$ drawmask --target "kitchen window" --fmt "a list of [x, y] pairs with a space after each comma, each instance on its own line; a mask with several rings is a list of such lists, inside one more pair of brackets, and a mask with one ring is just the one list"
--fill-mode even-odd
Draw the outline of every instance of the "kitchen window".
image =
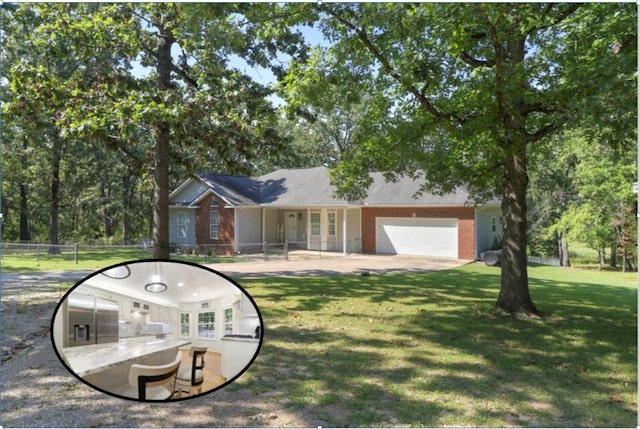
[[209, 339], [216, 339], [215, 330], [215, 312], [203, 312], [198, 314], [198, 338]]
[[226, 308], [224, 311], [224, 335], [229, 335], [233, 333], [233, 309], [231, 308]]
[[177, 221], [178, 237], [181, 238], [186, 238], [186, 212], [178, 212]]
[[180, 313], [180, 337], [186, 338], [190, 337], [190, 314], [188, 313]]
[[219, 239], [219, 215], [218, 204], [216, 200], [212, 199], [210, 203], [210, 239]]

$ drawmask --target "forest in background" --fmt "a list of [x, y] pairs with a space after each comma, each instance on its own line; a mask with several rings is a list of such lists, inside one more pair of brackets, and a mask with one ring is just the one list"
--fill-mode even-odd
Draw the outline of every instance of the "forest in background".
[[[411, 122], [413, 112], [398, 107], [420, 99], [420, 93], [389, 96], [391, 85], [400, 81], [392, 74], [371, 76], [376, 67], [357, 57], [345, 59], [348, 37], [362, 35], [357, 27], [350, 28], [344, 17], [416, 12], [411, 9], [376, 11], [338, 5], [334, 10], [315, 10], [312, 5], [284, 5], [280, 11], [270, 5], [200, 5], [4, 4], [2, 10], [2, 241], [19, 242], [128, 244], [152, 236], [158, 130], [165, 128], [171, 147], [166, 178], [170, 191], [194, 172], [258, 175], [280, 168], [298, 168], [325, 165], [335, 169], [336, 186], [354, 181], [347, 175], [359, 173], [366, 151], [383, 140], [407, 144], [408, 155], [442, 149], [432, 129], [432, 141], [397, 126], [397, 121]], [[588, 33], [575, 33], [575, 47], [586, 46], [582, 73], [573, 72], [572, 79], [591, 79], [589, 106], [577, 105], [572, 118], [527, 147], [528, 171], [528, 253], [562, 258], [568, 264], [568, 243], [581, 242], [598, 252], [600, 264], [610, 264], [616, 255], [633, 267], [637, 257], [637, 197], [632, 188], [637, 179], [636, 108], [637, 55], [635, 18], [624, 15], [636, 6], [612, 5], [573, 11], [586, 24], [597, 23], [610, 39], [580, 39]], [[406, 160], [389, 160], [379, 154], [380, 161], [368, 167], [389, 172], [390, 178], [403, 168], [410, 174], [435, 164], [430, 159], [417, 166]], [[425, 58], [411, 57], [417, 72], [395, 59], [399, 73], [437, 74]], [[463, 58], [479, 76], [490, 61], [481, 50]], [[304, 36], [304, 26], [324, 29], [325, 43], [311, 46]], [[165, 59], [166, 85], [161, 88], [160, 38], [173, 47]], [[248, 70], [269, 70], [275, 76], [272, 84], [259, 83]], [[419, 34], [413, 27], [403, 27], [406, 34], [392, 35], [410, 46]], [[542, 130], [553, 105], [551, 101], [535, 111]], [[492, 91], [478, 82], [475, 91], [487, 99]], [[457, 166], [443, 157], [443, 171]], [[469, 39], [482, 37], [461, 26]], [[565, 97], [577, 86], [570, 86], [556, 97]], [[231, 58], [243, 58], [245, 69]], [[387, 67], [381, 56], [377, 68]], [[599, 63], [597, 54], [610, 59]], [[283, 103], [273, 103], [274, 93]], [[419, 85], [401, 83], [410, 89]], [[371, 54], [362, 48], [358, 55]]]

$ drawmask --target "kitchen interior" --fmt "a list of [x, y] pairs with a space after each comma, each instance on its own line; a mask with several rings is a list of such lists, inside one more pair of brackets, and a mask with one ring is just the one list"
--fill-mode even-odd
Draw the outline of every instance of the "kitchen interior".
[[[240, 374], [257, 354], [262, 336], [262, 326], [258, 310], [248, 296], [230, 280], [209, 270], [193, 264], [165, 261], [137, 261], [122, 265], [115, 266], [91, 276], [71, 290], [56, 309], [53, 326], [53, 341], [58, 355], [68, 368], [87, 383], [103, 391], [128, 398], [150, 400], [146, 395], [154, 389], [158, 400], [182, 398], [212, 390]], [[134, 367], [141, 367], [146, 371], [159, 371], [177, 360], [181, 361], [170, 382], [157, 388], [147, 384], [140, 391], [140, 383], [130, 378]], [[204, 368], [196, 360], [194, 356], [204, 359]]]

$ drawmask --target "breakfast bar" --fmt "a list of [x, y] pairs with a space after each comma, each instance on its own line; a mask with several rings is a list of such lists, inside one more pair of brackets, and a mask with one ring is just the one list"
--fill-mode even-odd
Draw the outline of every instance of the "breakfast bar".
[[160, 355], [167, 354], [175, 356], [179, 347], [191, 344], [191, 340], [181, 340], [159, 339], [152, 337], [121, 340], [117, 342], [101, 344], [95, 344], [75, 347], [63, 348], [62, 355], [70, 369], [81, 378], [101, 373], [108, 370], [139, 362], [143, 359], [147, 360], [156, 358]]

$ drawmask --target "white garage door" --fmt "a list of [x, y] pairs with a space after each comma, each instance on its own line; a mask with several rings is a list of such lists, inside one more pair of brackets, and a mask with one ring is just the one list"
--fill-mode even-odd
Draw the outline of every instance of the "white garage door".
[[456, 219], [426, 219], [404, 218], [376, 218], [376, 252], [384, 254], [396, 254], [417, 255], [458, 258], [458, 231]]

